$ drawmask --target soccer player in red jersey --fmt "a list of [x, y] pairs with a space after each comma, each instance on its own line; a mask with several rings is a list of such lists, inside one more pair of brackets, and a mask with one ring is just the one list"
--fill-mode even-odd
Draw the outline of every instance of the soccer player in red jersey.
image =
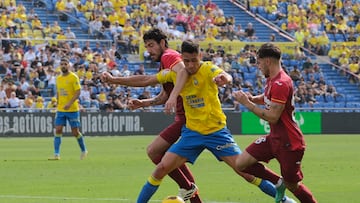
[[[290, 190], [302, 203], [313, 203], [317, 202], [311, 192], [301, 181], [303, 178], [303, 174], [301, 170], [301, 163], [305, 149], [305, 144], [304, 137], [294, 118], [294, 93], [293, 82], [282, 68], [280, 63], [281, 55], [281, 49], [272, 43], [264, 43], [257, 52], [257, 63], [260, 70], [267, 79], [264, 93], [256, 96], [251, 95], [240, 90], [233, 93], [233, 97], [239, 102], [246, 107], [260, 118], [269, 122], [270, 126], [270, 134], [259, 138], [249, 145], [243, 153], [236, 159], [236, 164], [239, 170], [244, 171], [247, 167], [252, 165], [261, 161], [267, 162], [274, 158], [278, 160], [280, 166], [282, 178], [278, 180], [274, 179], [268, 179], [276, 185], [277, 189], [276, 202], [280, 202], [285, 193], [286, 188]], [[259, 108], [256, 104], [265, 105], [265, 108]]]

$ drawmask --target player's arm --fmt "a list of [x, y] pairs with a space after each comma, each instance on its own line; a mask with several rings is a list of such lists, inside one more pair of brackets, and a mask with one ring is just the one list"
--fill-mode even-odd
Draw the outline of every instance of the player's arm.
[[152, 98], [139, 100], [140, 99], [133, 99], [129, 101], [128, 106], [131, 110], [152, 106], [161, 105], [165, 103], [167, 101], [168, 97], [167, 93], [163, 90], [158, 94], [158, 95]]
[[103, 72], [101, 78], [103, 82], [105, 82], [113, 84], [123, 85], [135, 87], [142, 87], [155, 85], [159, 83], [157, 79], [156, 75], [134, 75], [127, 77], [115, 77], [113, 76], [109, 73], [107, 72]]
[[233, 96], [235, 99], [237, 101], [243, 105], [247, 108], [252, 112], [262, 119], [267, 121], [272, 124], [273, 124], [277, 123], [285, 107], [285, 104], [273, 102], [273, 101], [270, 102], [270, 106], [266, 109], [261, 108], [256, 105], [253, 101], [251, 101], [246, 93], [240, 90], [240, 91], [233, 92]]
[[189, 76], [185, 68], [185, 64], [182, 62], [178, 62], [172, 69], [172, 71], [176, 72], [176, 84], [174, 84], [174, 87], [169, 97], [170, 100], [170, 98], [174, 98], [176, 99], [179, 95], [185, 84]]
[[173, 67], [172, 66], [172, 71], [176, 72], [176, 82], [174, 85], [174, 87], [165, 104], [164, 110], [166, 113], [170, 113], [174, 111], [176, 107], [177, 102], [177, 98], [180, 94], [180, 93], [184, 86], [189, 76], [185, 68], [185, 66], [183, 62], [182, 61], [178, 63]]
[[262, 105], [264, 104], [264, 94], [262, 94], [254, 96], [249, 93], [247, 93], [248, 96], [250, 101], [254, 102], [255, 104]]
[[80, 94], [80, 89], [79, 89], [77, 90], [76, 90], [73, 96], [67, 103], [64, 107], [65, 110], [69, 109], [72, 104], [79, 98]]
[[271, 102], [270, 104], [270, 108], [268, 109], [264, 109], [257, 106], [253, 103], [253, 105], [250, 104], [249, 109], [255, 114], [262, 119], [267, 121], [271, 124], [273, 124], [277, 123], [285, 107], [285, 105], [280, 103]]

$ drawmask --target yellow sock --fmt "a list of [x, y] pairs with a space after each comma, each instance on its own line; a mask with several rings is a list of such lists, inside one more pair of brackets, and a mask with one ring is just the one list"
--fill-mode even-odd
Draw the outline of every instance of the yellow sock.
[[81, 136], [82, 138], [82, 134], [81, 133], [77, 135], [76, 137], [78, 140]]
[[161, 184], [162, 180], [159, 180], [155, 178], [152, 176], [151, 175], [148, 179], [148, 182], [152, 185], [157, 186]]
[[262, 179], [257, 177], [256, 177], [250, 182], [253, 184], [257, 186], [259, 186], [261, 183]]

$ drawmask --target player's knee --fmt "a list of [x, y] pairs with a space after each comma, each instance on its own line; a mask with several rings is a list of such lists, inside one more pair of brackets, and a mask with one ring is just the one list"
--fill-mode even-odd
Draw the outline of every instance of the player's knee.
[[151, 145], [150, 144], [147, 148], [147, 154], [150, 159], [156, 164], [157, 164], [161, 161], [162, 155], [163, 154], [159, 154], [158, 150]]
[[238, 157], [235, 162], [235, 166], [236, 170], [240, 171], [244, 171], [246, 168], [246, 166], [243, 161], [240, 157]]

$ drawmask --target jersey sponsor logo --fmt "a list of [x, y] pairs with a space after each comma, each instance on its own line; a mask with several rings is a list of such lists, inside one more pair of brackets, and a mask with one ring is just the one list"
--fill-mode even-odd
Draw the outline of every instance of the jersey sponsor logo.
[[237, 146], [237, 144], [233, 142], [231, 143], [227, 143], [223, 145], [218, 145], [216, 148], [216, 150], [221, 151], [222, 149], [229, 148]]

